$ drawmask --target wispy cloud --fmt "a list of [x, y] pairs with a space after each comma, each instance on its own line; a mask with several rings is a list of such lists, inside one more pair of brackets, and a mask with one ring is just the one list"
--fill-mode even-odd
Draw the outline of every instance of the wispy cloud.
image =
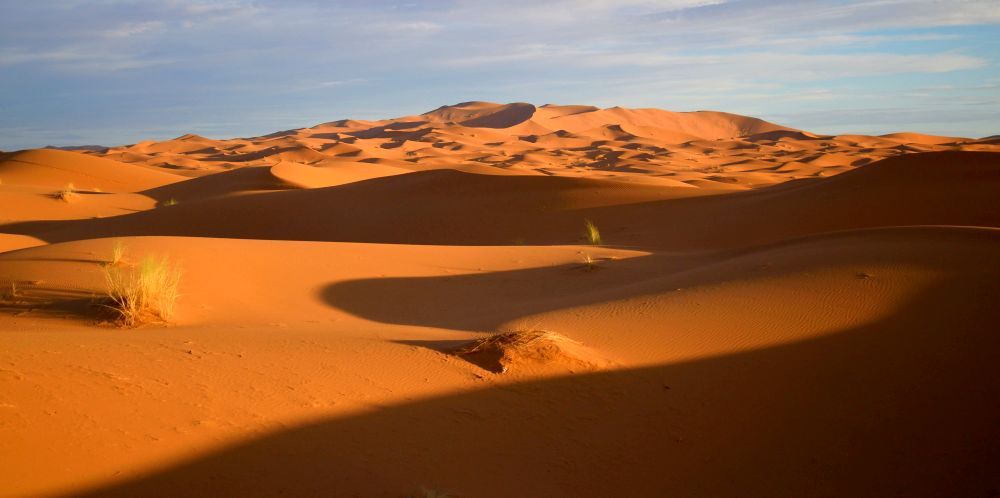
[[[980, 110], [966, 127], [988, 127], [980, 113], [1000, 114], [1000, 103], [974, 86], [999, 80], [1000, 12], [994, 0], [840, 0], [513, 0], [502, 2], [469, 1], [319, 0], [66, 0], [59, 2], [10, 2], [0, 19], [0, 127], [16, 130], [26, 127], [80, 128], [106, 122], [109, 143], [135, 139], [121, 130], [154, 130], [165, 119], [180, 124], [220, 122], [219, 115], [263, 133], [277, 126], [277, 111], [287, 121], [371, 116], [372, 109], [396, 109], [401, 115], [468, 99], [548, 101], [695, 108], [726, 106], [723, 110], [795, 117], [802, 128], [825, 110], [857, 108], [854, 102], [931, 109], [944, 115], [935, 100], [944, 90], [927, 91], [928, 86], [946, 87], [949, 102], [980, 101]], [[34, 144], [14, 132], [0, 138], [2, 148]], [[162, 112], [167, 106], [184, 111]]]

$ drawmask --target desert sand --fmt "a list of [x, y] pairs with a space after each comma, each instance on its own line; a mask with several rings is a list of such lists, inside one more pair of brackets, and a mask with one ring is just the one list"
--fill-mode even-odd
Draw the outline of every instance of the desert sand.
[[[902, 133], [825, 136], [728, 113], [470, 102], [385, 121], [342, 120], [255, 137], [219, 140], [188, 134], [169, 141], [82, 150], [38, 149], [0, 154], [0, 477], [0, 496], [359, 496], [563, 497], [992, 496], [1000, 489], [1000, 337], [1000, 144], [995, 140]], [[182, 270], [175, 315], [128, 329], [107, 316], [104, 272], [116, 246], [126, 248], [125, 268], [147, 255], [165, 256]], [[595, 246], [584, 236], [587, 219], [599, 229], [602, 241]]]

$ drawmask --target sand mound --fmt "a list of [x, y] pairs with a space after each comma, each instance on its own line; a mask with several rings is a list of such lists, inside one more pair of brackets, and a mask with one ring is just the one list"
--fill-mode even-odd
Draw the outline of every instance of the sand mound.
[[100, 189], [107, 192], [133, 192], [177, 182], [186, 178], [81, 153], [51, 149], [36, 149], [6, 154], [0, 157], [0, 178], [4, 183], [26, 185], [59, 189], [71, 183], [78, 189]]
[[289, 185], [301, 188], [320, 188], [346, 184], [369, 179], [408, 173], [408, 170], [386, 165], [346, 161], [324, 161], [320, 167], [285, 161], [283, 161], [270, 168], [271, 175]]
[[501, 373], [533, 367], [562, 368], [573, 370], [593, 370], [607, 362], [598, 358], [595, 353], [576, 341], [554, 332], [533, 330], [492, 334], [487, 337], [473, 341], [454, 350], [454, 354], [493, 373]]

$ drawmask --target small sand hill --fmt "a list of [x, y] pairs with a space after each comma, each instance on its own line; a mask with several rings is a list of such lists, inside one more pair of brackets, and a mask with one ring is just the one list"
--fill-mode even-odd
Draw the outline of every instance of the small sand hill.
[[59, 189], [71, 184], [80, 189], [98, 189], [108, 192], [133, 192], [180, 181], [185, 178], [166, 173], [75, 152], [50, 149], [37, 149], [5, 154], [0, 157], [0, 179], [6, 184], [26, 185]]
[[554, 332], [529, 330], [494, 334], [471, 342], [453, 350], [454, 354], [482, 368], [495, 373], [505, 373], [515, 369], [519, 371], [532, 369], [580, 371], [593, 370], [607, 365], [608, 361], [576, 341]]
[[346, 184], [369, 179], [408, 173], [405, 169], [384, 165], [346, 161], [327, 161], [322, 163], [322, 167], [311, 166], [298, 163], [283, 161], [270, 168], [270, 173], [278, 179], [292, 186], [303, 188], [319, 188]]

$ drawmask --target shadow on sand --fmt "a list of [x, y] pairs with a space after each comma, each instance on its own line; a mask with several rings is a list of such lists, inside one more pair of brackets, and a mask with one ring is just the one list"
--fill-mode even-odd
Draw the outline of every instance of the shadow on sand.
[[760, 350], [653, 367], [493, 385], [486, 388], [382, 408], [369, 413], [311, 423], [238, 444], [138, 478], [76, 493], [79, 497], [194, 496], [375, 496], [402, 497], [424, 485], [468, 497], [488, 497], [835, 496], [872, 497], [901, 496], [993, 496], [1000, 487], [1000, 424], [1000, 379], [995, 370], [1000, 361], [996, 282], [971, 291], [964, 282], [941, 281], [882, 320], [822, 337]]
[[1000, 248], [1000, 232], [973, 228], [947, 227], [898, 227], [817, 235], [745, 251], [712, 255], [717, 259], [701, 260], [669, 254], [657, 254], [599, 263], [601, 271], [587, 271], [579, 264], [447, 276], [370, 278], [331, 283], [319, 291], [319, 297], [330, 306], [370, 320], [386, 323], [434, 327], [463, 331], [493, 331], [512, 320], [544, 312], [647, 295], [654, 296], [697, 287], [708, 287], [738, 280], [746, 282], [827, 271], [832, 267], [841, 268], [846, 277], [863, 279], [871, 268], [903, 266], [958, 273], [968, 273], [962, 266], [969, 261], [981, 261], [983, 279], [1000, 273], [992, 254]]

